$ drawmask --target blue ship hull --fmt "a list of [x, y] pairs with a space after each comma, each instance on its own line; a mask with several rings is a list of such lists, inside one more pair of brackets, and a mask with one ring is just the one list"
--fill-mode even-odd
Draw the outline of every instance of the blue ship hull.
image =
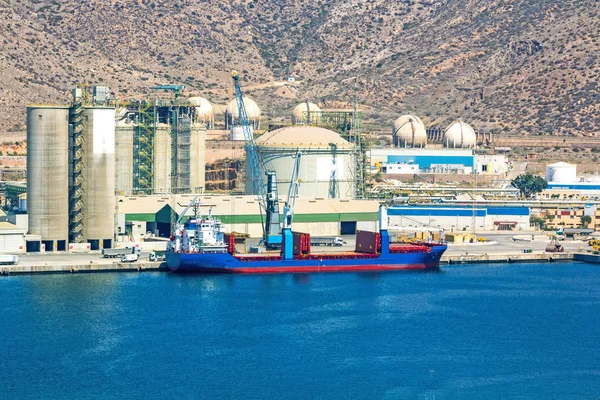
[[367, 271], [438, 269], [441, 257], [447, 248], [447, 245], [432, 245], [427, 252], [403, 253], [390, 253], [386, 251], [381, 254], [344, 253], [336, 254], [314, 254], [308, 257], [302, 256], [289, 260], [285, 260], [280, 256], [235, 256], [229, 253], [219, 254], [194, 254], [171, 252], [166, 252], [166, 261], [170, 270], [177, 272], [224, 273], [253, 273], [257, 274], [284, 273], [329, 272], [354, 271], [358, 272]]

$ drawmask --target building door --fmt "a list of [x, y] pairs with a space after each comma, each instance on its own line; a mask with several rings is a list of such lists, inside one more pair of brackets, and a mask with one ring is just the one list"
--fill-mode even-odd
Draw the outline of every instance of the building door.
[[341, 235], [352, 235], [356, 234], [356, 221], [342, 221], [340, 225], [340, 231]]

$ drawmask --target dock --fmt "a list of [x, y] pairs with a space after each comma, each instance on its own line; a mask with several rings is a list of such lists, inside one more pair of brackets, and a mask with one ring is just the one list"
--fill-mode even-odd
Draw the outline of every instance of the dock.
[[133, 263], [115, 262], [110, 264], [104, 263], [97, 263], [91, 262], [87, 264], [83, 264], [79, 263], [73, 264], [66, 263], [60, 264], [32, 265], [0, 265], [0, 275], [44, 274], [75, 273], [117, 272], [142, 272], [147, 271], [151, 272], [162, 271], [167, 271], [168, 269], [165, 262], [156, 262], [142, 261]]
[[441, 259], [441, 265], [467, 263], [471, 264], [476, 263], [511, 263], [534, 262], [544, 262], [567, 261], [577, 260], [573, 257], [576, 253], [569, 252], [559, 253], [535, 252], [530, 253], [521, 253], [503, 254], [497, 253], [475, 254], [444, 254]]

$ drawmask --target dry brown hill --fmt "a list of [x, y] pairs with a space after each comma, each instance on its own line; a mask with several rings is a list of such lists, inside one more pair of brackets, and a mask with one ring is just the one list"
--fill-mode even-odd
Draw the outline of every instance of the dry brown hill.
[[[140, 0], [136, 1], [116, 0], [0, 0], [0, 70], [0, 133], [23, 128], [25, 104], [67, 102], [69, 89], [79, 82], [107, 84], [122, 98], [148, 94], [148, 87], [158, 83], [181, 83], [192, 91], [222, 103], [230, 97], [230, 70], [241, 70], [247, 85], [277, 81], [291, 74], [303, 81], [293, 92], [300, 99], [309, 98], [322, 103], [338, 100], [352, 102], [353, 76], [360, 75], [359, 101], [368, 108], [370, 121], [386, 129], [393, 117], [407, 110], [424, 116], [427, 123], [443, 125], [460, 116], [480, 129], [527, 134], [593, 135], [600, 133], [600, 96], [598, 91], [600, 43], [600, 3], [596, 0], [256, 0]], [[278, 86], [254, 90], [252, 94], [272, 115], [285, 114], [296, 100], [277, 95]]]

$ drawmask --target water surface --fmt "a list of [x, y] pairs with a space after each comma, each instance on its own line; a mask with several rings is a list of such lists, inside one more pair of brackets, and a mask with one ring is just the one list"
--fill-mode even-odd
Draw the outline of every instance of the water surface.
[[248, 276], [184, 276], [167, 273], [119, 273], [1, 277], [0, 282], [0, 399], [182, 399], [297, 398], [332, 399], [355, 398], [382, 399], [600, 399], [600, 266], [576, 263], [531, 264], [448, 266], [441, 273], [401, 272], [392, 273]]

